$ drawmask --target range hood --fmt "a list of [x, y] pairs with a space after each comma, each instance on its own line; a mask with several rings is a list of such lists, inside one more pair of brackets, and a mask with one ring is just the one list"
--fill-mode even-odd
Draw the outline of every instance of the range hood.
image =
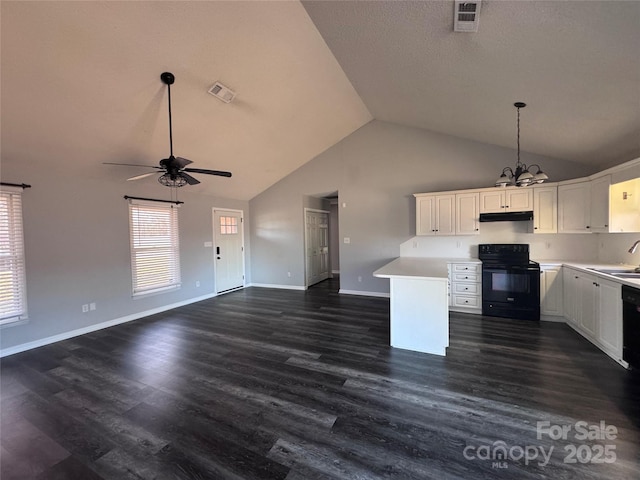
[[511, 212], [489, 213], [481, 213], [479, 216], [479, 222], [489, 222], [512, 221], [528, 221], [533, 219], [533, 211], [522, 211], [520, 212]]

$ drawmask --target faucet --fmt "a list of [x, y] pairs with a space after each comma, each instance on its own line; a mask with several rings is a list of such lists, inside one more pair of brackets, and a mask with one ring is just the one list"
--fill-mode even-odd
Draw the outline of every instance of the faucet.
[[[640, 240], [637, 240], [631, 247], [628, 251], [631, 255], [632, 254], [636, 252], [636, 250], [640, 244]], [[637, 266], [634, 271], [636, 272], [640, 272], [640, 266]]]

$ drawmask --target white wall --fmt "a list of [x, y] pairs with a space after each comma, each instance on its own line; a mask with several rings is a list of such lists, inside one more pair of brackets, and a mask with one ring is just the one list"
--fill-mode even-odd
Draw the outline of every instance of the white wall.
[[[84, 328], [215, 293], [212, 247], [204, 247], [204, 242], [212, 240], [212, 207], [243, 209], [248, 220], [248, 203], [200, 195], [185, 187], [179, 190], [179, 199], [184, 202], [179, 211], [180, 248], [182, 288], [172, 292], [134, 299], [131, 295], [131, 280], [128, 209], [124, 195], [170, 199], [170, 189], [161, 186], [152, 178], [134, 182], [124, 182], [129, 171], [123, 171], [123, 182], [112, 182], [76, 176], [73, 172], [57, 171], [52, 157], [52, 168], [45, 170], [19, 162], [2, 162], [2, 181], [32, 184], [23, 194], [23, 210], [26, 260], [27, 295], [29, 318], [25, 324], [2, 327], [0, 345], [4, 349]], [[250, 272], [249, 228], [246, 224], [247, 272]], [[82, 314], [81, 305], [96, 302], [97, 310]]]
[[[301, 213], [304, 196], [339, 191], [339, 222], [341, 238], [350, 237], [351, 244], [340, 243], [341, 288], [354, 291], [373, 292], [388, 292], [388, 281], [372, 277], [372, 272], [400, 254], [401, 245], [415, 236], [415, 203], [412, 193], [486, 187], [492, 185], [504, 166], [514, 166], [516, 155], [514, 150], [466, 140], [455, 137], [373, 120], [250, 201], [251, 214], [252, 274], [255, 283], [303, 286], [303, 225]], [[539, 163], [553, 182], [594, 173], [588, 167], [569, 162], [522, 153], [524, 163]], [[292, 271], [292, 277], [287, 277], [287, 271]]]

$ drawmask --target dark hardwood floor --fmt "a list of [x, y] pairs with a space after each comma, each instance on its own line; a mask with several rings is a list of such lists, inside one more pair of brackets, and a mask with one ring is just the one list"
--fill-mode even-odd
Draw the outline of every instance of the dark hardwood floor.
[[[337, 295], [337, 282], [329, 279], [305, 292], [251, 288], [9, 357], [1, 360], [0, 479], [379, 479], [640, 479], [640, 376], [623, 369], [565, 325], [451, 314], [451, 342], [446, 358], [388, 348], [388, 299]], [[583, 429], [595, 436], [616, 427], [615, 438], [580, 438]], [[571, 428], [563, 438], [552, 439], [548, 433], [558, 433], [564, 425]], [[537, 424], [547, 422], [544, 432]]]

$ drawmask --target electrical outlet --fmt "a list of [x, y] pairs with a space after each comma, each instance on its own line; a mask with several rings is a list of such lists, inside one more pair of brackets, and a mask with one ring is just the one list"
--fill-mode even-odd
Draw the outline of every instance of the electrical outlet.
[[545, 242], [546, 249], [550, 249], [551, 247], [551, 243], [549, 242]]
[[83, 304], [82, 307], [82, 311], [83, 313], [87, 313], [89, 310], [89, 305], [87, 304]]
[[292, 277], [291, 272], [287, 272], [287, 275], [290, 279], [291, 275]]
[[344, 244], [350, 244], [351, 240], [350, 241], [350, 237], [344, 237]]
[[418, 242], [419, 241], [415, 240], [413, 242], [413, 248], [418, 248]]
[[91, 311], [95, 311], [97, 307], [96, 308], [96, 304], [97, 303], [93, 302], [89, 304], [89, 310]]
[[459, 241], [456, 242], [456, 247], [459, 248], [461, 248], [461, 242]]
[[358, 282], [362, 282], [362, 276], [358, 276]]
[[196, 283], [195, 281], [196, 287], [200, 287], [200, 281], [196, 281]]

